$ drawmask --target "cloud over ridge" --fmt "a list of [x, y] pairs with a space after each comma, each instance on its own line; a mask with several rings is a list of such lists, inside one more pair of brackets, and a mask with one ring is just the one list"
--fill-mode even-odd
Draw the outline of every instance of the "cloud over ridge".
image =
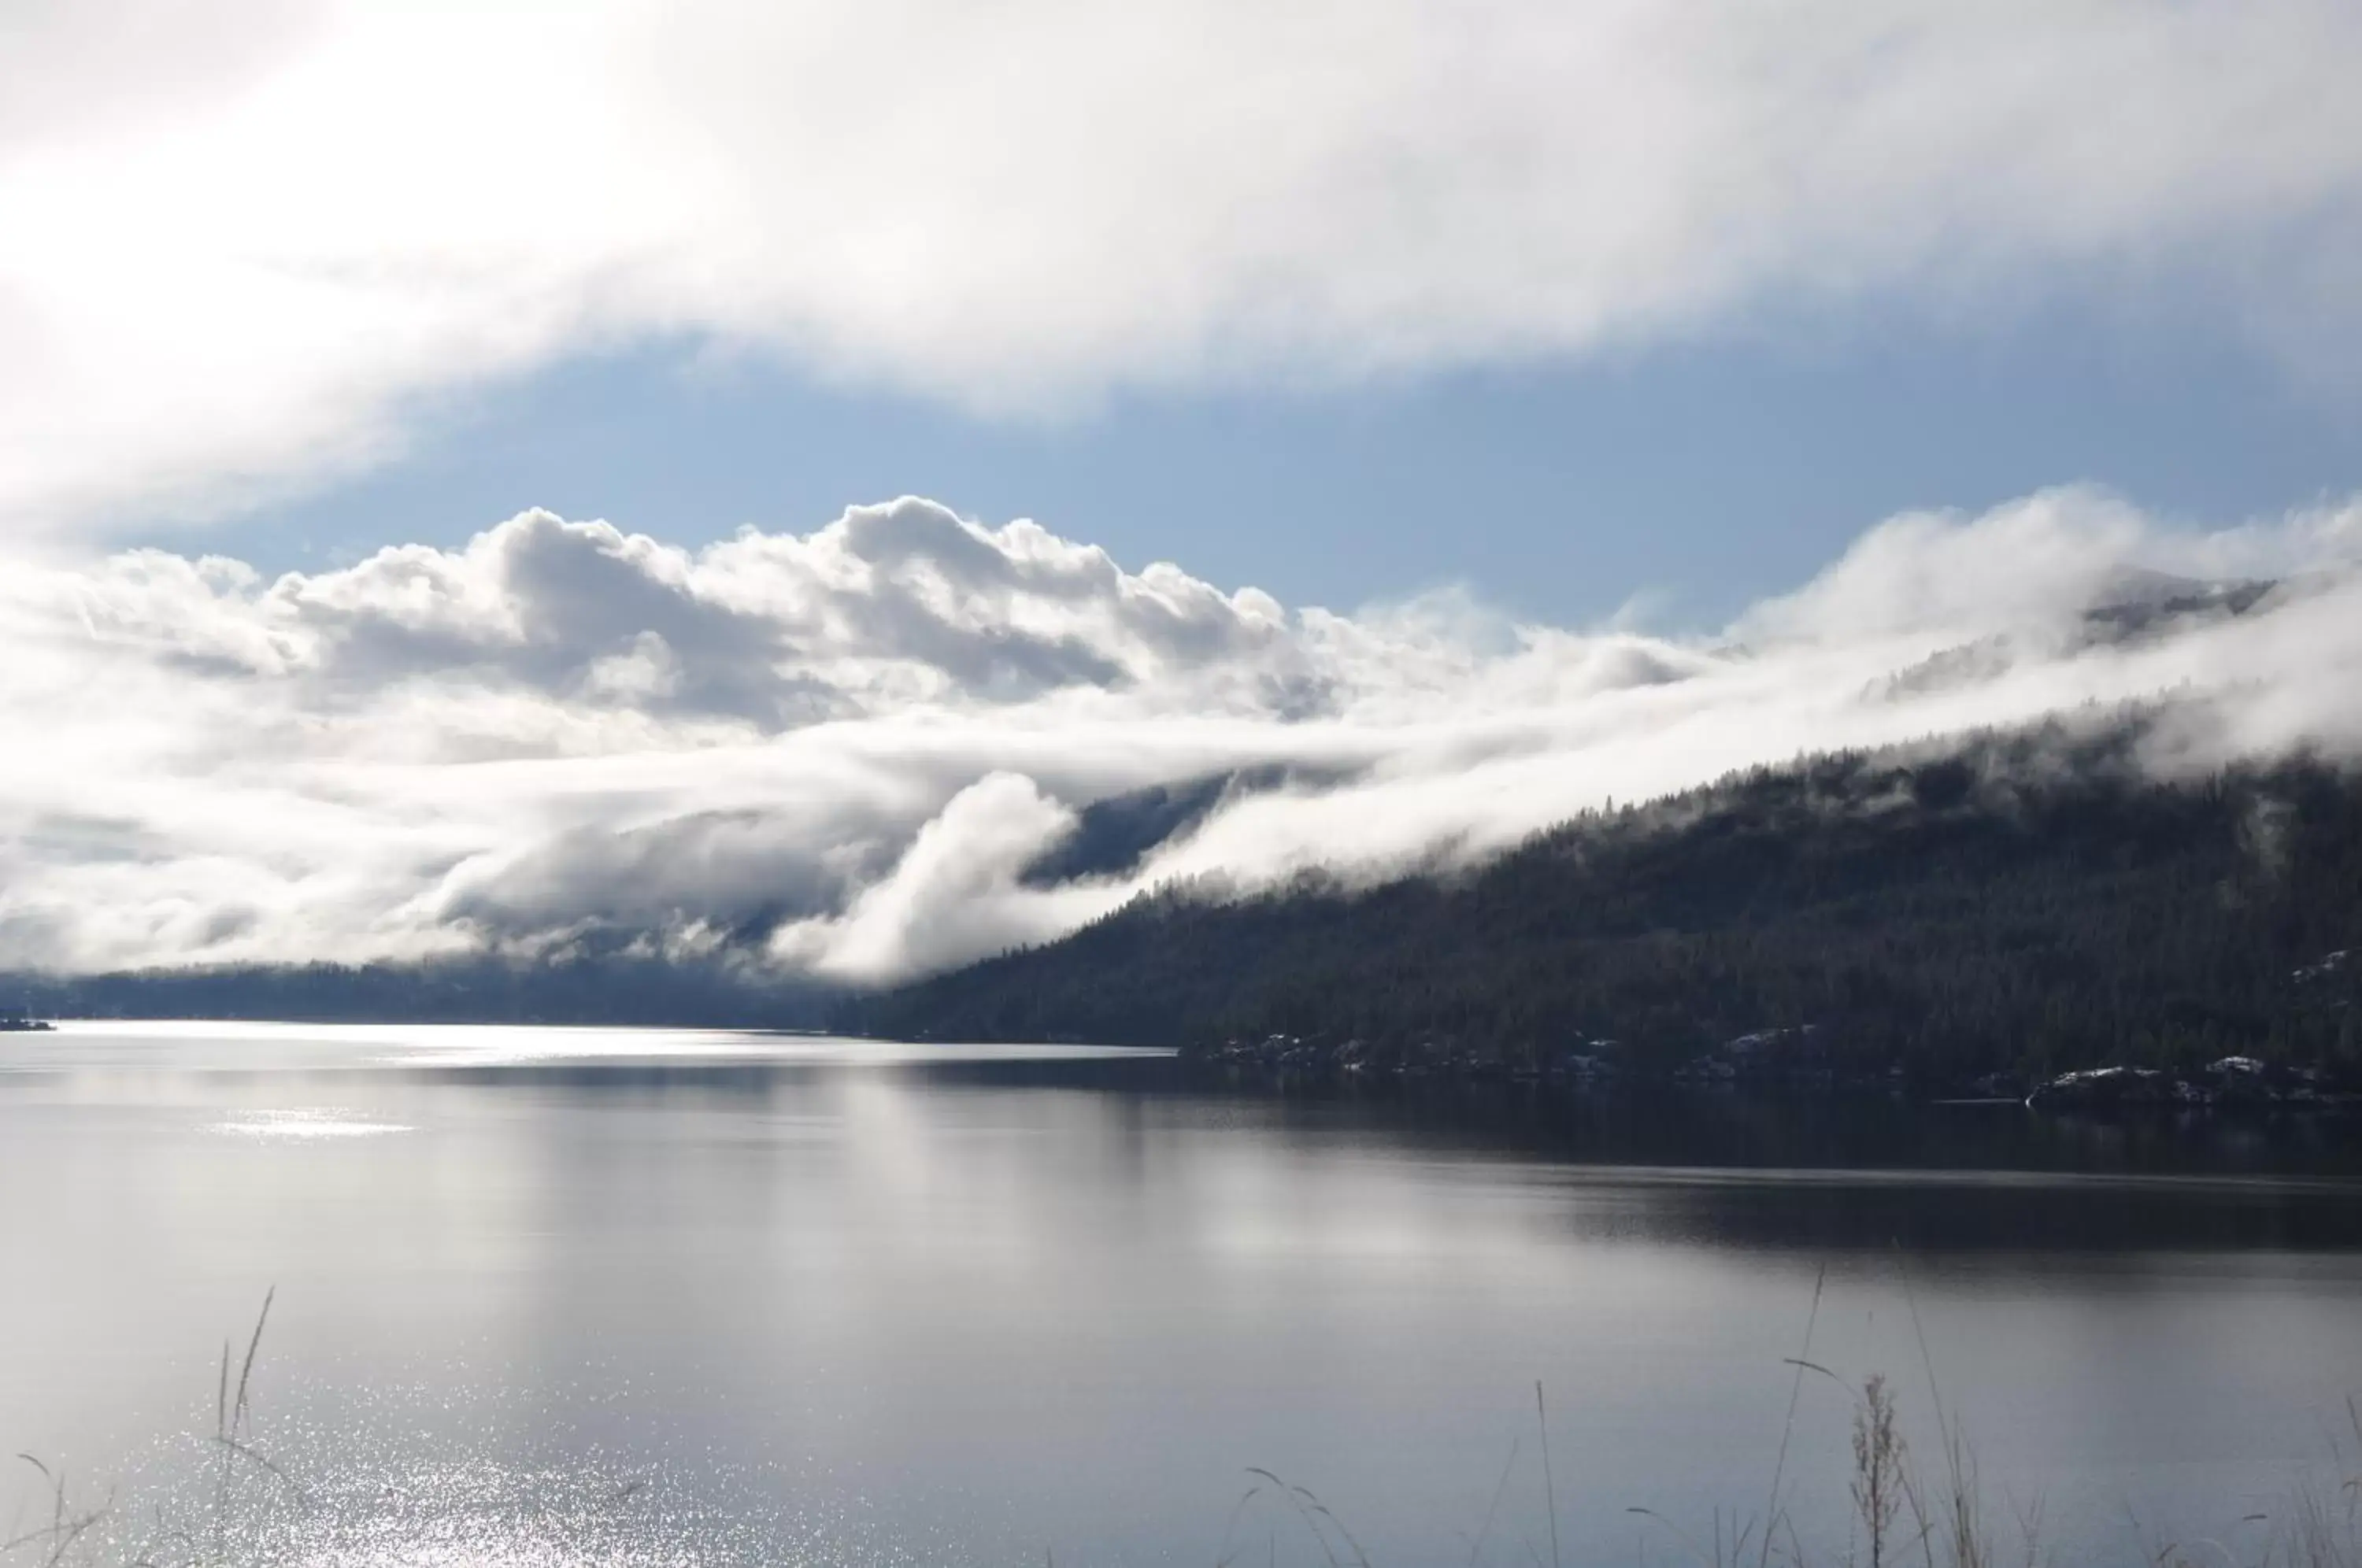
[[[692, 551], [606, 525], [523, 513], [454, 550], [396, 546], [344, 569], [265, 580], [240, 563], [149, 550], [0, 570], [0, 714], [15, 739], [0, 764], [0, 969], [413, 957], [455, 951], [552, 952], [585, 939], [679, 955], [729, 951], [781, 974], [883, 982], [1057, 934], [1175, 877], [1252, 887], [1311, 867], [1360, 878], [1492, 851], [1605, 799], [1641, 800], [1808, 749], [1871, 745], [2170, 693], [2179, 719], [2151, 759], [2165, 769], [2301, 745], [2347, 756], [2362, 745], [2362, 502], [2208, 534], [2172, 528], [2100, 491], [2048, 491], [1980, 515], [1910, 514], [1881, 523], [1809, 582], [1707, 638], [1515, 624], [1450, 597], [1343, 615], [1209, 585], [1168, 564], [1136, 570], [1023, 521], [991, 528], [917, 498], [858, 508], [805, 535], [754, 531]], [[1133, 866], [1049, 882], [1028, 876], [1096, 801], [1261, 769]]]

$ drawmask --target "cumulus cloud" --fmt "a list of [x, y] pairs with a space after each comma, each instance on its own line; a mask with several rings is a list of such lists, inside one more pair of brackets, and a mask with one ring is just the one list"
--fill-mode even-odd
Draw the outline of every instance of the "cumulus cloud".
[[[1973, 515], [1910, 514], [1878, 525], [1815, 579], [1708, 638], [1518, 624], [1454, 596], [1348, 616], [1213, 587], [1168, 564], [1136, 571], [1025, 522], [989, 527], [915, 498], [858, 509], [807, 534], [754, 532], [693, 550], [607, 525], [524, 513], [450, 550], [400, 546], [337, 570], [266, 579], [238, 562], [149, 551], [0, 567], [0, 968], [412, 957], [459, 950], [544, 954], [580, 943], [712, 955], [810, 977], [878, 983], [1058, 934], [1174, 878], [1248, 889], [1309, 868], [1362, 879], [1487, 854], [1604, 800], [1639, 801], [1809, 749], [1880, 745], [2166, 694], [2176, 705], [2149, 760], [2168, 771], [2295, 746], [2362, 753], [2362, 502], [2206, 534], [2162, 525], [2104, 493], [2070, 489]], [[1059, 879], [1039, 877], [1096, 802], [1231, 775], [1244, 779], [1134, 861]]]
[[[1672, 2], [1140, 0], [1122, 6], [830, 0], [786, 7], [690, 0], [435, 6], [328, 0], [187, 6], [144, 0], [17, 0], [0, 20], [12, 85], [0, 116], [0, 525], [60, 531], [138, 506], [220, 504], [396, 449], [422, 394], [520, 373], [557, 356], [657, 336], [788, 356], [815, 370], [999, 408], [1054, 406], [1115, 388], [1274, 374], [1318, 378], [1578, 352], [1701, 329], [1762, 307], [1788, 315], [1863, 300], [1955, 315], [2058, 293], [2197, 317], [2327, 365], [2350, 358], [2362, 256], [2362, 13], [2340, 0], [2160, 6], [2143, 0], [1675, 0]], [[1006, 667], [1019, 683], [1060, 672], [1041, 662]]]

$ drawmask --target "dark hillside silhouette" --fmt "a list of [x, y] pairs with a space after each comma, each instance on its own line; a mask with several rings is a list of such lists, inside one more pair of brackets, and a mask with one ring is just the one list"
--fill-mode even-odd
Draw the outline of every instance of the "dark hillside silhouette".
[[2135, 765], [2139, 723], [2081, 735], [2063, 725], [1751, 771], [1649, 806], [1584, 814], [1485, 867], [1353, 889], [1318, 878], [1235, 900], [1177, 887], [1141, 900], [1062, 942], [988, 962], [858, 1004], [847, 1021], [885, 1034], [1005, 1040], [1061, 1038], [1193, 1047], [1280, 1035], [1317, 1042], [1377, 1065], [1423, 1061], [1530, 1071], [1609, 1039], [1628, 1063], [1666, 1067], [1750, 1033], [1831, 1072], [1888, 1071], [1947, 1080], [2130, 1061], [2179, 1066], [2235, 1054], [2308, 1064], [2356, 1060], [2357, 973], [2328, 955], [2362, 946], [2362, 777], [2301, 759], [2158, 782]]

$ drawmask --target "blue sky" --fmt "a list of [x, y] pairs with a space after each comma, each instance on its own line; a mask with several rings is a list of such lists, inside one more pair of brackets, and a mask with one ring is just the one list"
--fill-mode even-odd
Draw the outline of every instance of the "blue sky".
[[2184, 321], [2106, 325], [2054, 316], [1971, 336], [1906, 322], [1744, 332], [1587, 361], [1382, 378], [1356, 386], [1110, 398], [1095, 409], [1042, 417], [972, 414], [937, 400], [831, 387], [764, 358], [714, 362], [678, 345], [563, 362], [515, 384], [447, 402], [420, 424], [410, 448], [371, 473], [197, 530], [149, 528], [147, 538], [230, 552], [271, 569], [341, 565], [392, 540], [450, 545], [529, 505], [694, 544], [741, 526], [807, 531], [854, 503], [922, 493], [993, 525], [1021, 515], [1107, 548], [1129, 568], [1169, 558], [1222, 586], [1259, 585], [1287, 602], [1348, 608], [1456, 582], [1515, 613], [1579, 623], [1613, 613], [1637, 593], [1650, 624], [1713, 625], [1761, 595], [1792, 588], [1884, 515], [1921, 506], [1978, 511], [2051, 484], [2095, 481], [2165, 516], [2224, 525], [2362, 489], [2362, 405]]
[[808, 533], [850, 504], [915, 492], [991, 524], [1028, 516], [1134, 566], [1168, 558], [1211, 581], [1345, 609], [1457, 582], [1522, 615], [1588, 622], [1642, 594], [1672, 625], [1701, 626], [1808, 577], [1882, 517], [1912, 506], [1974, 511], [2056, 484], [2109, 486], [2160, 517], [2224, 526], [2362, 486], [2362, 109], [2349, 88], [2362, 15], [2340, 0], [2161, 8], [2136, 0], [1866, 6], [1845, 0], [1596, 8], [1430, 0], [1153, 0], [1101, 11], [1023, 0], [986, 11], [928, 0], [766, 10], [635, 0], [444, 8], [291, 0], [236, 25], [44, 2], [11, 37], [27, 81], [53, 83], [0, 118], [0, 207], [17, 217], [0, 283], [0, 529], [241, 555], [267, 569], [335, 564], [395, 543], [450, 544], [533, 504], [693, 546], [744, 525]]

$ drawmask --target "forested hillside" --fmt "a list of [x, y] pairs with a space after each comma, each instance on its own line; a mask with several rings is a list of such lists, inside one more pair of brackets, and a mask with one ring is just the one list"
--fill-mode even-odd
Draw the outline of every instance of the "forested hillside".
[[1823, 757], [1743, 775], [1666, 801], [1580, 817], [1484, 867], [1356, 890], [1315, 880], [1240, 900], [1168, 888], [1054, 944], [1017, 953], [861, 1003], [845, 1021], [880, 1033], [944, 1039], [1079, 1039], [1196, 1047], [1295, 1036], [1335, 1061], [1534, 1070], [1614, 1039], [1628, 1064], [1662, 1070], [1747, 1034], [1805, 1046], [1819, 1069], [1957, 1081], [1999, 1069], [2031, 1074], [2122, 1060], [2180, 1066], [2237, 1053], [2297, 1063], [2355, 1062], [2362, 976], [2334, 955], [2362, 948], [2362, 776], [2322, 762], [2294, 760], [2160, 782], [2136, 766], [2140, 723], [2084, 734], [2058, 725], [1934, 747]]
[[558, 961], [522, 962], [491, 957], [457, 957], [417, 964], [246, 966], [152, 970], [88, 976], [0, 975], [0, 1015], [13, 1010], [45, 1017], [285, 1020], [348, 1022], [463, 1022], [745, 1028], [810, 1028], [823, 1022], [833, 993], [730, 962], [680, 963], [614, 954], [576, 954]]
[[[1581, 816], [1492, 861], [1356, 889], [1317, 878], [1241, 899], [1210, 888], [1168, 887], [1063, 940], [882, 994], [851, 997], [774, 973], [749, 949], [683, 965], [626, 952], [575, 953], [560, 963], [461, 957], [425, 965], [197, 969], [78, 977], [0, 977], [0, 1008], [42, 1014], [582, 1022], [844, 1029], [903, 1038], [1091, 1041], [1221, 1049], [1377, 1068], [1540, 1072], [1606, 1060], [1624, 1071], [1668, 1072], [1704, 1055], [1833, 1076], [1904, 1075], [1937, 1085], [2122, 1062], [2182, 1068], [2235, 1054], [2362, 1075], [2362, 772], [2301, 758], [2161, 780], [2136, 763], [2149, 718], [2098, 726], [2062, 725], [1756, 770], [1670, 800]], [[1094, 806], [1075, 841], [1031, 875], [1050, 881], [1120, 867], [1202, 819], [1228, 780]]]

